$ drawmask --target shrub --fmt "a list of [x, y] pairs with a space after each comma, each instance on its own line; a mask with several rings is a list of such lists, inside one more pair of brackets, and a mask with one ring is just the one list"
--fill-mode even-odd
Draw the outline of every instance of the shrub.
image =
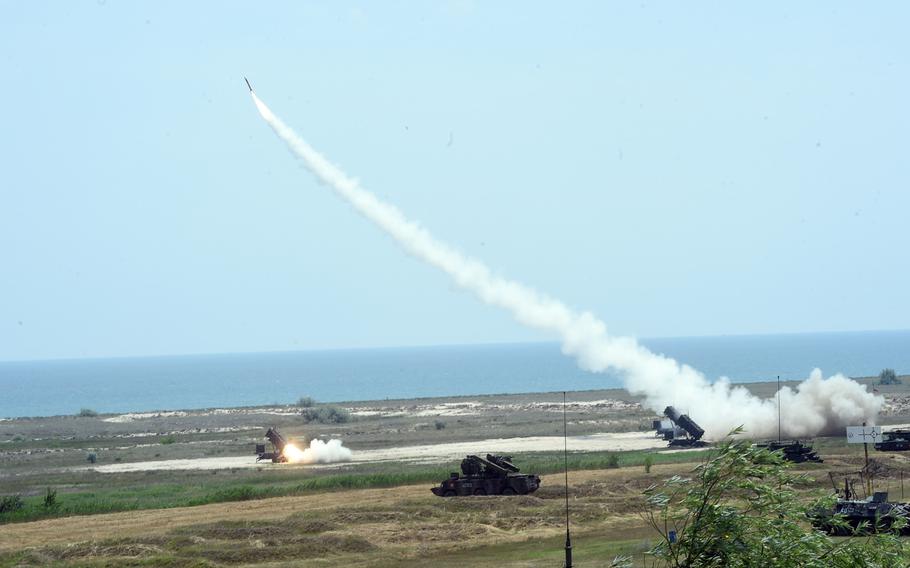
[[644, 465], [645, 473], [650, 473], [652, 465], [653, 465], [653, 456], [649, 454], [645, 457], [643, 465]]
[[88, 408], [81, 408], [78, 414], [79, 417], [97, 417], [99, 413], [92, 409]]
[[57, 491], [52, 489], [48, 487], [45, 494], [42, 505], [44, 509], [51, 510], [56, 509], [58, 505], [57, 498]]
[[436, 430], [440, 430], [445, 429], [446, 425], [445, 421], [437, 420], [434, 423]]
[[301, 417], [305, 423], [313, 423], [330, 424], [345, 423], [350, 420], [350, 412], [343, 408], [334, 406], [321, 406], [317, 407], [305, 408], [301, 411]]
[[173, 444], [176, 442], [176, 438], [173, 436], [165, 436], [160, 439], [160, 444], [164, 445], [168, 445]]
[[97, 459], [97, 454], [93, 452], [89, 453], [88, 453], [86, 458], [89, 463], [94, 464], [96, 463]]
[[879, 384], [884, 385], [901, 384], [901, 381], [897, 377], [895, 370], [890, 368], [885, 368], [887, 369], [883, 369], [879, 375]]
[[297, 402], [297, 406], [305, 408], [309, 408], [315, 406], [317, 403], [317, 401], [311, 397], [307, 396], [304, 396], [299, 398]]
[[[830, 540], [827, 535], [806, 523], [807, 517], [824, 502], [801, 503], [795, 488], [809, 483], [805, 476], [792, 474], [780, 454], [752, 446], [746, 439], [723, 443], [714, 455], [695, 469], [691, 478], [675, 476], [644, 491], [649, 505], [644, 517], [658, 536], [658, 542], [649, 552], [654, 568], [711, 567], [749, 567], [760, 566], [768, 568], [813, 567], [842, 568], [859, 566], [896, 567], [906, 565], [906, 549], [895, 533], [884, 532], [861, 539]], [[905, 523], [896, 522], [892, 528], [897, 532]], [[831, 510], [829, 497], [826, 509]]]
[[615, 454], [609, 454], [607, 458], [607, 467], [612, 468], [617, 468], [620, 466], [620, 462], [619, 455]]
[[0, 513], [14, 512], [20, 510], [24, 507], [24, 503], [22, 500], [20, 495], [11, 495], [7, 496], [3, 496], [0, 500]]

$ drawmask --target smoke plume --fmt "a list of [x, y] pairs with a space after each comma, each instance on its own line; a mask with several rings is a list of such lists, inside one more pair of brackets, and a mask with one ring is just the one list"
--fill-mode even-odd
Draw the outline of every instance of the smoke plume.
[[[577, 312], [558, 301], [519, 283], [497, 276], [484, 264], [463, 254], [435, 238], [426, 230], [406, 217], [395, 207], [380, 200], [331, 163], [273, 114], [254, 93], [253, 100], [263, 119], [317, 178], [350, 204], [353, 208], [393, 238], [409, 254], [447, 273], [460, 287], [473, 293], [484, 302], [507, 310], [522, 324], [554, 333], [561, 339], [563, 353], [576, 359], [580, 367], [593, 372], [618, 370], [629, 393], [645, 396], [645, 405], [659, 413], [670, 403], [687, 413], [703, 427], [710, 438], [720, 438], [738, 425], [744, 426], [749, 436], [762, 437], [776, 434], [778, 425], [776, 400], [760, 400], [742, 387], [734, 387], [724, 378], [712, 384], [703, 374], [668, 357], [650, 352], [633, 338], [609, 336], [604, 323], [587, 311]], [[820, 371], [816, 370], [795, 389], [783, 388], [780, 397], [785, 419], [783, 433], [789, 436], [802, 436], [833, 432], [846, 425], [875, 420], [884, 398], [869, 393], [862, 385], [840, 375], [824, 380]]]
[[352, 457], [352, 451], [342, 445], [341, 440], [336, 439], [332, 439], [327, 442], [317, 439], [312, 439], [308, 447], [302, 450], [293, 444], [286, 444], [283, 454], [291, 463], [312, 464], [322, 464], [351, 461]]

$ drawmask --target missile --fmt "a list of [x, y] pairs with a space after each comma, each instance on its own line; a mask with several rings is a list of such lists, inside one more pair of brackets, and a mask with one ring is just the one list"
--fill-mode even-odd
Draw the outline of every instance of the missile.
[[245, 76], [244, 79], [251, 93], [253, 92], [253, 90], [247, 78]]

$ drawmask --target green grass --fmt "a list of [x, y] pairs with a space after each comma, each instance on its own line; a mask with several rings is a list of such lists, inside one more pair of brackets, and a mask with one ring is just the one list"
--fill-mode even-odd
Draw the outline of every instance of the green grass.
[[[458, 462], [434, 466], [412, 466], [397, 464], [366, 464], [341, 473], [325, 473], [302, 469], [279, 470], [280, 466], [265, 465], [263, 471], [196, 473], [179, 483], [153, 480], [164, 476], [139, 473], [119, 478], [110, 478], [100, 474], [80, 488], [56, 495], [57, 507], [50, 509], [43, 507], [44, 495], [23, 496], [24, 507], [19, 510], [0, 514], [0, 524], [31, 521], [44, 518], [200, 505], [343, 490], [401, 486], [422, 483], [433, 485], [448, 477], [449, 472], [458, 470]], [[707, 451], [669, 453], [641, 451], [569, 454], [569, 471], [606, 469], [618, 466], [643, 466], [647, 456], [652, 456], [654, 464], [695, 462], [703, 460]], [[545, 475], [563, 471], [563, 457], [560, 452], [515, 455], [514, 461], [524, 472]]]
[[[565, 536], [529, 540], [523, 543], [513, 542], [481, 547], [405, 562], [397, 561], [379, 565], [406, 567], [431, 565], [441, 568], [468, 566], [503, 566], [542, 567], [562, 566], [565, 558]], [[617, 534], [612, 531], [608, 534], [598, 531], [575, 532], [572, 536], [573, 552], [573, 564], [580, 566], [609, 566], [610, 562], [619, 555], [631, 558], [635, 567], [644, 566], [644, 554], [651, 546], [650, 538], [652, 534], [649, 529], [632, 531], [628, 534]]]

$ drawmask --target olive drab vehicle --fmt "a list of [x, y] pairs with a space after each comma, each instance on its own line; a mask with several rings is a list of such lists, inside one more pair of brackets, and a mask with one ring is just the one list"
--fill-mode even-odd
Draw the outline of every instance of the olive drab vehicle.
[[879, 451], [910, 451], [910, 429], [896, 429], [883, 432], [883, 437], [881, 441], [874, 444], [874, 448]]
[[771, 441], [755, 444], [756, 447], [768, 449], [770, 451], [780, 451], [785, 460], [794, 463], [812, 462], [823, 463], [823, 459], [814, 451], [812, 445], [795, 440], [779, 440], [777, 441]]
[[283, 452], [287, 443], [285, 439], [276, 428], [272, 427], [267, 430], [265, 436], [272, 445], [272, 451], [266, 451], [265, 444], [257, 444], [255, 450], [257, 457], [257, 462], [265, 460], [269, 460], [275, 463], [284, 463], [288, 461]]
[[487, 454], [486, 459], [473, 455], [468, 455], [461, 463], [461, 474], [454, 472], [438, 486], [430, 489], [436, 496], [447, 497], [475, 495], [505, 495], [528, 494], [537, 490], [540, 484], [540, 477], [533, 474], [521, 474], [518, 467], [511, 463], [511, 457]]
[[892, 527], [899, 518], [903, 526], [899, 531], [901, 535], [910, 535], [910, 524], [904, 524], [910, 520], [910, 503], [888, 501], [888, 492], [876, 492], [864, 499], [860, 498], [849, 480], [845, 480], [843, 492], [837, 490], [837, 499], [830, 509], [817, 509], [809, 514], [812, 524], [815, 528], [836, 536], [844, 536], [863, 535], [876, 532], [887, 532], [893, 530]]
[[686, 414], [680, 412], [672, 406], [667, 406], [664, 413], [668, 420], [654, 420], [653, 424], [658, 436], [669, 442], [669, 447], [685, 447], [690, 448], [707, 446], [706, 442], [701, 439], [706, 432]]

